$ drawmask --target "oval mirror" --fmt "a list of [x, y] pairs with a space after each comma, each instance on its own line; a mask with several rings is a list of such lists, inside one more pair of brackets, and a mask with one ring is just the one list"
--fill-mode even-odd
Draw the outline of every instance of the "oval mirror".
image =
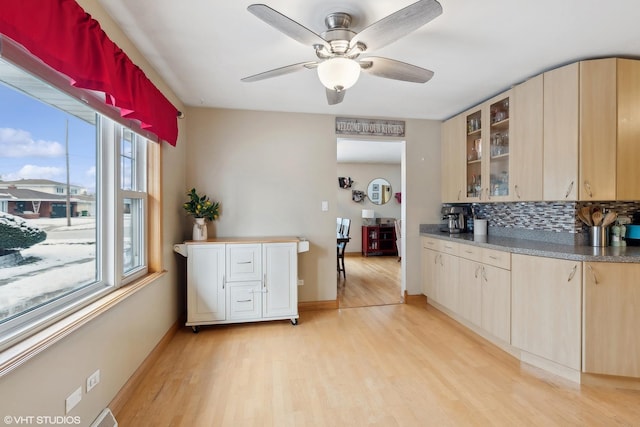
[[392, 189], [390, 183], [386, 179], [380, 178], [376, 178], [371, 181], [368, 186], [367, 194], [370, 201], [375, 204], [380, 205], [387, 203], [391, 199], [392, 195]]

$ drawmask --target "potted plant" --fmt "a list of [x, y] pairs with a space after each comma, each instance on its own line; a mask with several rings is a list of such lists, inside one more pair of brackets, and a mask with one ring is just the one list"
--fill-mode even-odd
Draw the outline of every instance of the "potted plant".
[[199, 196], [194, 187], [187, 194], [190, 200], [183, 204], [183, 208], [191, 215], [195, 218], [195, 223], [193, 229], [193, 240], [207, 240], [207, 229], [205, 220], [214, 221], [219, 217], [219, 202], [213, 202], [205, 195]]

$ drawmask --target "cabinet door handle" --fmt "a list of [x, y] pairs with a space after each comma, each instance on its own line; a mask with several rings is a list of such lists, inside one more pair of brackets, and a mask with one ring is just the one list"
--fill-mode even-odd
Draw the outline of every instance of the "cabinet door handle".
[[594, 281], [595, 285], [598, 285], [599, 283], [597, 279], [597, 277], [594, 270], [593, 269], [590, 264], [587, 264], [588, 269], [590, 270], [593, 276]]
[[574, 185], [574, 181], [571, 181], [565, 194], [565, 199], [568, 198], [572, 191]]
[[589, 196], [590, 197], [591, 197], [592, 199], [593, 195], [589, 181], [585, 180], [584, 182], [584, 186]]
[[489, 258], [494, 260], [498, 260], [498, 257], [496, 256], [490, 255]]
[[570, 282], [573, 278], [574, 277], [577, 270], [577, 263], [573, 268], [568, 278], [568, 282]]
[[486, 270], [484, 266], [482, 266], [482, 277], [486, 283], [487, 281], [488, 283], [488, 280], [486, 274]]
[[443, 266], [444, 266], [443, 259], [442, 255], [440, 255], [440, 265]]
[[249, 299], [245, 299], [247, 300], [238, 300], [235, 302], [242, 303], [246, 302], [250, 302], [253, 300]]
[[475, 270], [475, 278], [478, 278], [478, 274], [481, 267], [482, 266], [478, 265]]
[[459, 190], [457, 198], [457, 199], [459, 202], [461, 198], [461, 194], [462, 190]]
[[436, 256], [434, 258], [434, 264], [437, 264], [438, 259], [439, 255], [440, 254], [436, 254]]
[[485, 189], [487, 197], [487, 200], [491, 200], [491, 198], [490, 191], [488, 187], [485, 188]]
[[223, 274], [222, 281], [222, 289], [225, 289], [226, 277], [227, 276]]
[[266, 292], [267, 286], [267, 279], [266, 272], [263, 276], [263, 288]]
[[520, 199], [521, 198], [518, 185], [516, 184], [514, 187], [515, 192], [518, 199]]
[[244, 261], [238, 262], [235, 264], [250, 264], [254, 261], [249, 260], [251, 261]]

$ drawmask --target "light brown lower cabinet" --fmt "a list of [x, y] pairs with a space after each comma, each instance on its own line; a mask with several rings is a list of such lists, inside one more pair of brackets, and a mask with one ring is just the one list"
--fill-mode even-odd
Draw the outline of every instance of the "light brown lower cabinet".
[[481, 297], [481, 308], [482, 328], [494, 336], [507, 343], [510, 343], [510, 330], [511, 314], [510, 310], [511, 300], [511, 272], [503, 269], [488, 265], [483, 264], [481, 275], [482, 290]]
[[505, 342], [510, 343], [510, 279], [510, 271], [460, 257], [459, 264], [458, 314], [475, 325], [480, 327], [487, 332]]
[[581, 369], [581, 357], [582, 273], [581, 262], [516, 254], [512, 254], [512, 313], [511, 345], [532, 354], [578, 371]]
[[633, 377], [640, 377], [640, 263], [618, 263], [584, 262], [584, 338], [583, 372]]
[[423, 247], [422, 252], [422, 285], [423, 293], [430, 299], [437, 300], [435, 283], [436, 275], [436, 270], [439, 252], [429, 249]]

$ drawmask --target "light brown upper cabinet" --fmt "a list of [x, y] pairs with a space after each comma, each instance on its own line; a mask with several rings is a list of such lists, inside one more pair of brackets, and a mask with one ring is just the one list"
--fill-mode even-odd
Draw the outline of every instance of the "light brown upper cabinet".
[[579, 116], [579, 63], [574, 63], [544, 73], [543, 134], [544, 147], [543, 166], [543, 196], [545, 201], [576, 201], [578, 196]]
[[579, 192], [579, 200], [640, 200], [640, 170], [638, 166], [640, 159], [640, 61], [613, 58], [580, 62], [580, 140], [579, 173], [581, 184]]
[[617, 97], [618, 104], [617, 115], [618, 128], [617, 141], [616, 191], [618, 200], [640, 200], [640, 65], [640, 61], [618, 59], [617, 64], [617, 76], [618, 80]]
[[579, 200], [616, 200], [616, 150], [617, 128], [617, 101], [616, 97], [617, 77], [617, 59], [602, 59], [602, 60], [584, 61], [580, 62], [580, 84], [579, 135], [580, 140], [579, 173], [580, 180], [579, 195]]
[[491, 99], [483, 104], [483, 126], [485, 130], [482, 134], [483, 149], [482, 184], [484, 188], [484, 194], [483, 201], [508, 201], [512, 199], [510, 191], [511, 187], [510, 166], [512, 154], [511, 148], [518, 142], [511, 143], [512, 103], [513, 91], [509, 90]]
[[465, 136], [465, 125], [463, 116], [459, 115], [442, 123], [442, 128], [441, 164], [442, 170], [442, 180], [441, 184], [442, 196], [442, 201], [451, 203], [462, 202], [466, 200], [466, 191], [464, 183], [464, 157], [460, 154], [464, 148], [463, 144]]
[[543, 193], [543, 76], [539, 75], [513, 88], [513, 112], [511, 122], [512, 143], [510, 166], [510, 179], [511, 185], [510, 200], [517, 201], [538, 201], [542, 199]]
[[[509, 200], [509, 178], [510, 150], [509, 137], [511, 114], [510, 99], [513, 91], [509, 90], [451, 119], [452, 125], [459, 129], [455, 133], [456, 137], [460, 138], [458, 132], [462, 129], [462, 139], [457, 139], [463, 143], [452, 155], [462, 161], [462, 190], [463, 198], [456, 200], [444, 199], [444, 201], [486, 202]], [[443, 171], [443, 180], [455, 181], [459, 178], [453, 176], [454, 167], [450, 171]], [[455, 147], [453, 140], [450, 146]]]
[[[577, 62], [539, 75], [443, 123], [443, 168], [443, 202], [539, 201], [569, 201], [640, 200], [640, 85], [640, 60], [608, 58]], [[462, 157], [462, 166], [455, 159]]]

